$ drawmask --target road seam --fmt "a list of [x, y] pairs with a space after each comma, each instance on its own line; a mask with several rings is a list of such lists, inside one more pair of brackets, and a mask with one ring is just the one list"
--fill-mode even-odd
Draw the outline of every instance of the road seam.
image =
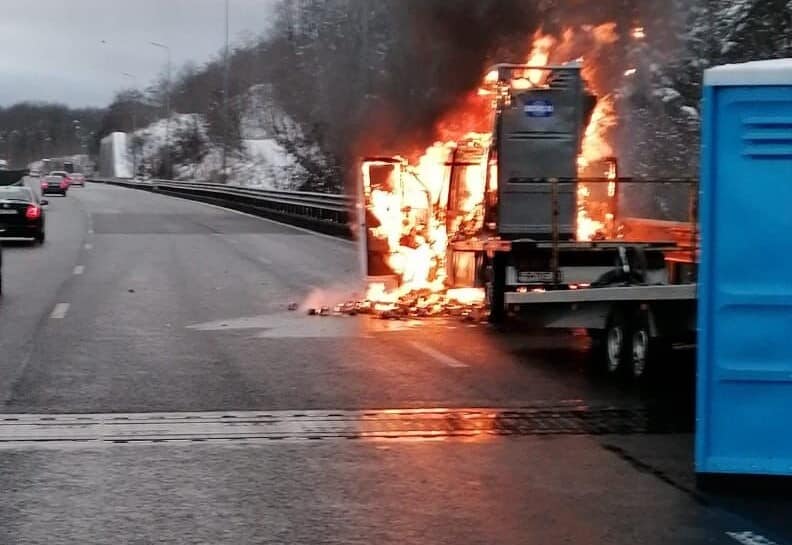
[[23, 446], [35, 448], [62, 448], [68, 445], [171, 443], [218, 441], [254, 442], [357, 439], [362, 440], [435, 440], [439, 438], [502, 437], [564, 435], [637, 434], [653, 432], [647, 426], [647, 411], [580, 405], [580, 401], [532, 402], [532, 406], [518, 407], [421, 408], [296, 410], [208, 412], [82, 413], [0, 414], [0, 450]]
[[416, 341], [410, 341], [409, 343], [412, 347], [446, 366], [454, 368], [462, 368], [469, 367], [468, 365], [442, 352]]
[[69, 303], [57, 303], [53, 309], [50, 315], [50, 319], [64, 319], [69, 309], [70, 305]]

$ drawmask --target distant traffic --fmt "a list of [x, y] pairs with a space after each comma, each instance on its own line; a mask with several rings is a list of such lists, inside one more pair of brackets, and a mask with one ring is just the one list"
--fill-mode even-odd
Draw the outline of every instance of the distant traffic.
[[[45, 208], [49, 205], [49, 201], [43, 197], [53, 195], [67, 196], [70, 188], [74, 186], [84, 188], [87, 180], [83, 173], [64, 170], [54, 170], [43, 176], [39, 169], [30, 169], [28, 177], [23, 176], [26, 171], [3, 171], [4, 176], [0, 178], [0, 295], [3, 289], [3, 265], [2, 244], [11, 241], [28, 242], [32, 245], [44, 244], [46, 237], [46, 219]], [[37, 191], [35, 179], [38, 179]]]

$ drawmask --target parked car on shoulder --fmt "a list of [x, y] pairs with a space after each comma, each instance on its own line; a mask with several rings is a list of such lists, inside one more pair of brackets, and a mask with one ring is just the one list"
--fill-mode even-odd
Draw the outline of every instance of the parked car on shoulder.
[[35, 193], [29, 188], [25, 186], [0, 186], [0, 238], [27, 238], [32, 239], [39, 243], [43, 243], [45, 239], [45, 219], [44, 208], [48, 203], [46, 199], [39, 200]]
[[41, 179], [40, 184], [41, 195], [52, 194], [59, 194], [66, 197], [70, 185], [69, 178], [60, 176], [56, 174], [50, 174]]

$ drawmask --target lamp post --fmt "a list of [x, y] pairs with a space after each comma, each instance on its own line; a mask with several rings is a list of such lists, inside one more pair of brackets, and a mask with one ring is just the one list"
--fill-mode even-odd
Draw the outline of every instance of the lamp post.
[[167, 45], [157, 42], [150, 41], [151, 45], [165, 50], [167, 55], [166, 97], [166, 118], [165, 157], [166, 174], [171, 175], [170, 171], [171, 167], [170, 162], [170, 121], [171, 113], [170, 109], [171, 77], [171, 50]]
[[227, 182], [227, 161], [228, 139], [229, 112], [228, 108], [230, 69], [229, 44], [229, 0], [225, 0], [225, 26], [224, 75], [223, 98], [223, 139], [222, 162], [222, 179], [224, 183]]
[[[137, 175], [136, 152], [136, 112], [135, 114], [136, 104], [130, 104], [130, 114], [132, 126], [132, 136], [131, 140], [132, 156], [132, 176], [134, 180]], [[126, 77], [132, 81], [133, 88], [137, 88], [135, 75], [127, 72], [122, 72], [122, 76]]]
[[74, 130], [74, 134], [78, 145], [78, 154], [82, 147], [82, 140], [81, 125], [80, 120], [74, 119], [72, 122]]

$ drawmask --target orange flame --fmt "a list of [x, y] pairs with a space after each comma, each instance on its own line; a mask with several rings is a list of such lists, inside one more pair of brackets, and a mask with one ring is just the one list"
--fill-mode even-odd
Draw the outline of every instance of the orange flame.
[[[467, 304], [481, 301], [484, 292], [477, 288], [452, 292], [446, 284], [446, 257], [449, 241], [463, 225], [483, 225], [482, 211], [488, 177], [490, 190], [497, 188], [497, 162], [488, 160], [493, 118], [493, 98], [499, 91], [499, 71], [494, 70], [485, 75], [481, 86], [450, 110], [434, 127], [439, 140], [411, 165], [404, 161], [394, 168], [383, 183], [373, 185], [369, 169], [387, 164], [375, 161], [363, 163], [367, 211], [376, 218], [378, 225], [369, 229], [369, 236], [382, 250], [384, 261], [398, 279], [399, 285], [396, 289], [377, 283], [370, 286], [367, 298], [389, 308], [407, 294], [415, 292], [445, 293], [446, 301], [457, 301]], [[548, 72], [537, 68], [553, 62], [566, 63], [580, 53], [579, 33], [584, 33], [589, 47], [606, 47], [619, 39], [614, 22], [600, 25], [565, 29], [558, 37], [538, 31], [533, 35], [526, 70], [513, 72], [513, 80], [507, 84], [519, 89], [543, 85]], [[581, 169], [614, 154], [608, 138], [617, 121], [614, 96], [605, 94], [594, 65], [584, 62], [582, 75], [593, 92], [600, 96], [582, 141], [579, 163]], [[614, 220], [612, 210], [592, 216], [592, 189], [578, 183], [577, 238], [587, 241], [597, 236]], [[480, 164], [466, 164], [458, 176], [454, 210], [449, 210], [451, 166], [455, 151], [469, 145], [478, 146], [482, 151]], [[615, 181], [607, 185], [607, 196], [612, 199], [616, 192]], [[423, 304], [437, 306], [440, 300], [423, 298]]]

